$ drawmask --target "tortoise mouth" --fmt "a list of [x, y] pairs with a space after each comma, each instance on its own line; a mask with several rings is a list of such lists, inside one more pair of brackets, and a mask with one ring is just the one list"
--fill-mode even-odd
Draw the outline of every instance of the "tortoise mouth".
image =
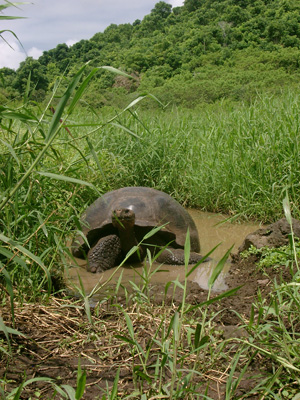
[[113, 226], [118, 228], [121, 227], [125, 228], [131, 226], [133, 226], [135, 222], [135, 215], [134, 211], [128, 208], [125, 208], [121, 209], [117, 209], [112, 212], [112, 222]]

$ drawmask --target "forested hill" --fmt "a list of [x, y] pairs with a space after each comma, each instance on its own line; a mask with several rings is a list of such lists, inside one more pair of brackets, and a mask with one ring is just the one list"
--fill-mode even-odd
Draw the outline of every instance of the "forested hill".
[[33, 98], [41, 102], [52, 88], [57, 77], [63, 74], [72, 75], [83, 63], [90, 61], [89, 67], [108, 65], [119, 68], [133, 75], [135, 79], [128, 80], [103, 71], [93, 80], [85, 99], [95, 106], [109, 104], [111, 97], [122, 102], [122, 97], [148, 90], [157, 95], [164, 101], [192, 106], [202, 101], [214, 101], [221, 98], [248, 99], [258, 90], [279, 91], [285, 86], [298, 85], [300, 74], [300, 0], [185, 0], [184, 6], [175, 8], [162, 1], [157, 3], [150, 14], [132, 24], [111, 25], [102, 33], [97, 33], [89, 40], [82, 40], [70, 47], [65, 44], [60, 44], [54, 49], [47, 51], [37, 60], [29, 58], [15, 71], [5, 68], [1, 70], [3, 78], [0, 89], [0, 98], [8, 99], [24, 92], [30, 71]]

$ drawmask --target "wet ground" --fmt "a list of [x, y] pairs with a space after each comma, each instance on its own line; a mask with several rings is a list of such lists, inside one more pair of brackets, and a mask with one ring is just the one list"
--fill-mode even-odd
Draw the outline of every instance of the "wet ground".
[[[131, 347], [116, 337], [117, 334], [127, 336], [128, 330], [122, 312], [116, 313], [109, 303], [103, 303], [94, 315], [94, 325], [89, 324], [82, 300], [75, 306], [72, 302], [57, 298], [52, 298], [48, 305], [15, 304], [15, 329], [27, 335], [26, 339], [19, 337], [15, 340], [21, 347], [12, 359], [3, 357], [0, 369], [0, 376], [5, 376], [9, 383], [7, 389], [17, 386], [25, 379], [36, 377], [45, 377], [53, 379], [60, 385], [67, 384], [76, 387], [78, 359], [87, 373], [87, 382], [84, 399], [93, 399], [101, 398], [107, 384], [112, 387], [118, 368], [120, 368], [118, 394], [130, 394], [134, 389], [132, 378], [132, 359]], [[227, 266], [227, 270], [222, 276], [212, 297], [220, 296], [223, 289], [241, 288], [234, 294], [208, 306], [209, 315], [214, 315], [213, 322], [214, 330], [219, 332], [219, 341], [230, 338], [240, 338], [248, 335], [242, 327], [249, 320], [252, 304], [256, 302], [258, 288], [263, 298], [267, 298], [272, 287], [271, 282], [277, 271], [273, 271], [268, 278], [257, 269], [254, 257], [245, 260], [234, 254]], [[174, 280], [183, 267], [170, 268], [168, 272], [158, 274], [147, 289], [152, 305], [150, 309], [138, 310], [133, 302], [127, 309], [131, 319], [136, 339], [143, 346], [153, 338], [162, 315], [167, 312], [166, 319], [171, 318], [173, 312], [182, 301], [183, 291], [178, 288], [174, 291], [171, 284], [166, 296], [165, 289], [166, 281]], [[192, 211], [192, 215], [198, 226], [203, 255], [219, 242], [223, 242], [214, 255], [216, 263], [234, 243], [236, 250], [248, 233], [256, 230], [258, 226], [246, 224], [240, 225], [226, 223], [216, 226], [224, 217], [217, 215]], [[208, 396], [213, 400], [223, 400], [228, 371], [227, 360], [221, 360], [204, 371], [202, 375], [204, 389], [209, 385]], [[205, 264], [196, 271], [193, 278], [188, 282], [186, 302], [191, 305], [197, 305], [207, 300], [207, 292], [205, 288], [212, 264]], [[256, 394], [247, 395], [255, 386], [263, 374], [271, 372], [271, 367], [265, 364], [265, 359], [258, 358], [248, 369], [244, 379], [240, 383], [237, 395], [245, 394], [245, 399], [258, 399]], [[25, 389], [21, 398], [37, 398], [48, 399], [52, 392], [51, 385], [42, 382]], [[81, 266], [72, 270], [79, 272], [87, 291], [92, 289], [102, 275], [86, 273]], [[114, 299], [115, 304], [122, 305], [126, 310], [126, 295], [120, 291]], [[123, 268], [125, 283], [132, 279], [138, 279], [131, 268]], [[12, 326], [11, 314], [7, 308], [1, 310], [5, 324]], [[201, 310], [195, 309], [193, 318], [201, 320]], [[185, 368], [189, 368], [191, 362], [187, 356]], [[284, 279], [290, 280], [281, 270]], [[236, 351], [233, 345], [232, 355]], [[199, 279], [202, 272], [205, 276]], [[75, 273], [72, 279], [77, 278]]]
[[[201, 248], [201, 254], [204, 255], [216, 246], [218, 246], [211, 256], [212, 260], [201, 264], [188, 278], [190, 284], [195, 282], [195, 290], [208, 289], [208, 280], [214, 267], [232, 245], [233, 247], [232, 252], [236, 252], [246, 236], [250, 233], [258, 229], [260, 225], [252, 223], [233, 223], [226, 221], [227, 217], [220, 214], [208, 213], [195, 210], [188, 210], [196, 224], [199, 233]], [[101, 288], [104, 283], [105, 285], [92, 298], [95, 302], [104, 297], [107, 289], [112, 294], [117, 283], [122, 273], [122, 285], [129, 291], [132, 287], [131, 281], [140, 287], [144, 281], [140, 276], [145, 276], [144, 271], [145, 264], [126, 265], [124, 268], [115, 268], [95, 275], [88, 272], [84, 269], [86, 264], [84, 260], [76, 259], [70, 261], [71, 268], [66, 268], [66, 275], [72, 291], [76, 293], [76, 289], [72, 288], [72, 285], [79, 286], [79, 276], [87, 294], [92, 292], [97, 282]], [[185, 270], [183, 266], [176, 266], [166, 265], [160, 266], [157, 262], [151, 265], [147, 264], [146, 268], [148, 276], [147, 280], [155, 288], [160, 286], [164, 289], [165, 285], [169, 282], [178, 279], [181, 283], [185, 279]], [[214, 285], [214, 291], [219, 292], [225, 291], [228, 287], [225, 281], [228, 272], [230, 268], [230, 261], [229, 259], [222, 273]], [[154, 274], [150, 273], [158, 268], [159, 270]]]
[[[102, 304], [94, 318], [94, 325], [89, 324], [83, 306], [83, 302], [79, 302], [77, 306], [63, 299], [53, 298], [47, 305], [15, 304], [15, 329], [27, 335], [26, 339], [19, 337], [15, 340], [21, 347], [12, 359], [3, 357], [0, 368], [0, 376], [5, 376], [10, 383], [6, 386], [9, 390], [18, 385], [25, 379], [36, 377], [45, 377], [53, 379], [60, 385], [67, 384], [76, 387], [78, 359], [87, 373], [87, 383], [84, 398], [88, 400], [101, 399], [107, 384], [112, 387], [118, 368], [120, 369], [118, 392], [121, 396], [132, 393], [134, 389], [132, 378], [132, 359], [131, 347], [115, 335], [129, 336], [123, 313], [117, 313], [106, 304]], [[267, 298], [271, 288], [272, 276], [268, 277], [257, 270], [254, 257], [244, 261], [235, 255], [230, 269], [225, 278], [225, 283], [230, 288], [241, 287], [234, 296], [225, 298], [209, 306], [209, 315], [214, 314], [213, 325], [214, 332], [219, 332], [219, 343], [226, 339], [247, 337], [247, 333], [242, 327], [245, 322], [249, 321], [252, 304], [257, 298], [257, 290], [260, 290], [262, 298]], [[131, 318], [136, 340], [144, 347], [155, 334], [162, 315], [167, 312], [166, 319], [170, 318], [175, 309], [174, 306], [182, 302], [182, 290], [177, 290], [165, 298], [164, 293], [164, 286], [160, 283], [153, 286], [150, 295], [153, 306], [149, 311], [138, 310], [134, 304], [126, 309]], [[229, 359], [219, 359], [210, 366], [210, 358], [204, 361], [208, 366], [203, 369], [202, 377], [203, 391], [208, 387], [208, 398], [215, 400], [224, 400], [226, 382], [229, 375], [228, 363], [237, 350], [233, 341], [229, 349], [223, 348]], [[248, 368], [244, 378], [240, 383], [236, 395], [248, 399], [256, 400], [260, 397], [256, 394], [248, 394], [265, 375], [272, 372], [272, 365], [266, 364], [266, 359], [258, 357]], [[25, 388], [22, 399], [48, 399], [53, 391], [50, 384], [43, 382]], [[207, 291], [201, 289], [197, 283], [189, 282], [186, 301], [193, 306], [207, 300]], [[11, 314], [7, 308], [1, 310], [4, 321], [7, 325], [11, 325]], [[197, 310], [194, 315], [194, 319], [201, 321], [201, 310]], [[126, 301], [122, 295], [116, 298], [118, 305]], [[189, 369], [192, 362], [187, 355], [185, 368]], [[283, 276], [288, 282], [289, 276]], [[62, 399], [60, 395], [55, 399]], [[221, 294], [216, 292], [213, 296]], [[138, 357], [135, 362], [139, 364]]]

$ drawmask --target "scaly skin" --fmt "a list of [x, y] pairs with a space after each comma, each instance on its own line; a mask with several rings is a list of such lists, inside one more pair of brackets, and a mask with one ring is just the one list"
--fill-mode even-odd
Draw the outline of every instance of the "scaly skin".
[[86, 267], [87, 271], [95, 273], [98, 272], [102, 272], [115, 266], [117, 261], [121, 254], [121, 243], [119, 237], [116, 235], [108, 235], [108, 236], [101, 238], [96, 244], [88, 253], [88, 263]]
[[[94, 272], [101, 272], [114, 267], [117, 263], [121, 256], [125, 256], [133, 247], [138, 245], [134, 230], [135, 219], [135, 215], [133, 211], [129, 209], [119, 209], [112, 212], [112, 222], [115, 228], [117, 228], [119, 236], [115, 235], [109, 235], [100, 239], [92, 249], [91, 248], [88, 254], [88, 262], [87, 271]], [[184, 249], [167, 248], [161, 253], [157, 259], [157, 262], [173, 265], [185, 265]], [[131, 261], [135, 262], [143, 260], [145, 253], [141, 246], [130, 258]], [[208, 257], [205, 261], [199, 253], [191, 252], [189, 260], [189, 264], [194, 264], [203, 259], [203, 262], [210, 261]]]
[[[157, 262], [162, 263], [173, 265], [184, 265], [185, 263], [185, 258], [184, 251], [183, 249], [179, 249], [167, 248], [160, 254], [156, 260]], [[195, 264], [201, 260], [203, 260], [203, 262], [206, 262], [210, 260], [210, 258], [206, 258], [204, 261], [203, 257], [199, 254], [191, 251], [189, 259], [189, 264]]]

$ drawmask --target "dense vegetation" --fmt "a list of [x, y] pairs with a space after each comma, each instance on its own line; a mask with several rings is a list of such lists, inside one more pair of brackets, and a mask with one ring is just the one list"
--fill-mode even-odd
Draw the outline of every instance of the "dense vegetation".
[[[29, 398], [60, 398], [79, 399], [93, 386], [95, 390], [93, 399], [112, 400], [129, 398], [210, 399], [220, 398], [209, 391], [209, 384], [216, 382], [217, 394], [223, 384], [224, 399], [299, 399], [300, 344], [299, 337], [299, 244], [291, 234], [289, 246], [274, 250], [250, 251], [248, 255], [262, 257], [259, 292], [248, 316], [237, 312], [234, 299], [226, 309], [219, 301], [244, 291], [234, 287], [218, 296], [212, 293], [213, 284], [224, 266], [229, 251], [217, 265], [209, 280], [205, 301], [192, 305], [188, 304], [187, 265], [184, 282], [169, 282], [164, 290], [174, 286], [183, 290], [179, 304], [156, 306], [151, 303], [149, 281], [153, 270], [145, 264], [141, 287], [134, 283], [121, 308], [118, 299], [121, 279], [105, 305], [99, 303], [92, 313], [89, 296], [82, 287], [78, 288], [77, 301], [65, 291], [61, 272], [70, 265], [70, 255], [66, 245], [67, 239], [79, 225], [78, 218], [89, 203], [105, 191], [128, 185], [150, 186], [166, 191], [183, 204], [217, 212], [227, 212], [231, 217], [253, 218], [266, 222], [282, 217], [283, 209], [290, 224], [292, 215], [299, 218], [299, 131], [300, 97], [298, 89], [300, 54], [300, 6], [298, 1], [266, 0], [215, 1], [186, 0], [184, 6], [172, 9], [170, 5], [160, 1], [143, 21], [118, 26], [112, 25], [89, 40], [82, 41], [69, 48], [65, 44], [45, 53], [39, 60], [27, 59], [17, 71], [2, 68], [0, 118], [0, 366], [0, 398], [8, 399]], [[222, 316], [230, 309], [248, 335], [224, 338]], [[29, 363], [33, 373], [27, 377], [22, 368], [10, 371], [17, 360]], [[106, 369], [100, 380], [87, 381], [96, 369]], [[67, 375], [55, 374], [58, 359], [67, 368]], [[127, 71], [132, 77], [110, 68], [94, 68], [109, 64]], [[250, 275], [257, 291], [255, 264]], [[105, 383], [107, 370], [112, 371], [113, 381]], [[124, 371], [127, 367], [129, 386], [124, 385]], [[260, 375], [251, 380], [255, 364]], [[271, 288], [266, 297], [262, 295], [264, 285]], [[251, 382], [243, 391], [239, 387], [242, 382]], [[52, 363], [49, 371], [38, 367]], [[82, 369], [80, 359], [88, 362]], [[43, 350], [37, 358], [37, 349]]]
[[29, 58], [22, 62], [18, 70], [2, 69], [4, 81], [0, 82], [2, 98], [10, 98], [24, 92], [30, 74], [32, 95], [35, 100], [43, 100], [52, 89], [57, 78], [62, 74], [72, 76], [79, 67], [89, 61], [88, 71], [96, 66], [109, 65], [126, 71], [134, 76], [132, 80], [113, 76], [104, 71], [100, 72], [89, 87], [85, 100], [94, 106], [109, 104], [124, 105], [126, 95], [136, 96], [135, 92], [149, 90], [167, 103], [171, 102], [191, 106], [204, 101], [213, 101], [226, 97], [238, 100], [250, 100], [258, 90], [266, 89], [276, 93], [286, 84], [297, 86], [299, 81], [300, 50], [300, 6], [297, 0], [243, 0], [239, 1], [227, 0], [186, 0], [183, 7], [174, 7], [162, 1], [158, 2], [150, 14], [132, 24], [111, 25], [104, 31], [96, 34], [89, 40], [82, 40], [70, 47], [65, 44], [60, 44], [54, 49], [47, 51], [37, 60]]

